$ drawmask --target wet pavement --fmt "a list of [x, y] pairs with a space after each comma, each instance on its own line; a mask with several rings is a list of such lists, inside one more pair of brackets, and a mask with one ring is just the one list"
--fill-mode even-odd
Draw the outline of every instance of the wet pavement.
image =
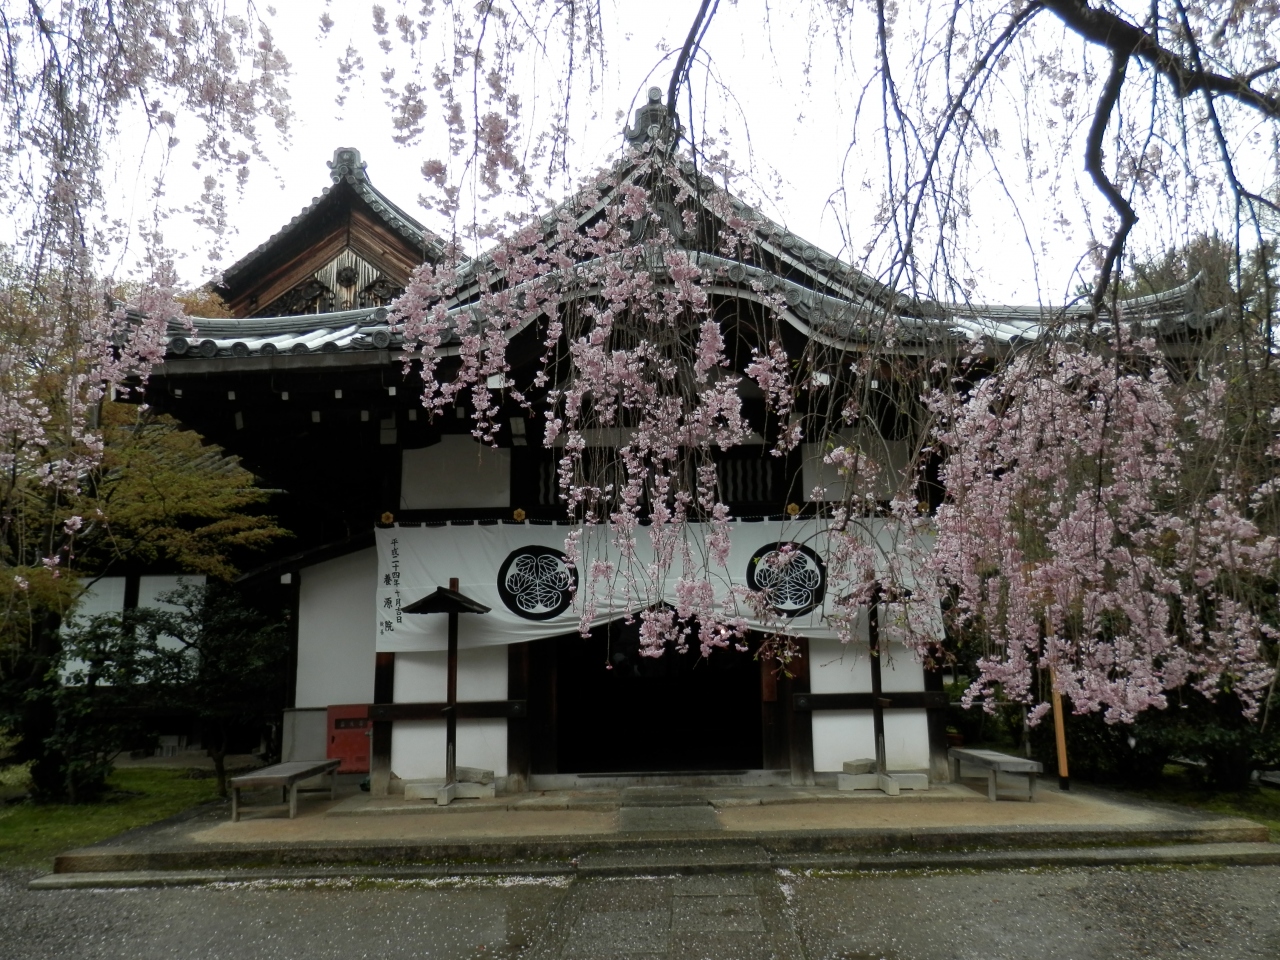
[[1088, 868], [928, 872], [830, 873], [781, 871], [619, 878], [495, 878], [467, 881], [265, 881], [156, 889], [35, 891], [26, 888], [30, 873], [0, 874], [0, 957], [13, 960], [32, 958], [362, 958], [473, 958], [702, 960], [971, 960], [1166, 957], [1236, 960], [1280, 957], [1280, 866], [1213, 868]]
[[439, 806], [424, 801], [376, 800], [348, 785], [335, 800], [307, 798], [292, 820], [275, 790], [242, 806], [242, 820], [231, 823], [225, 804], [209, 804], [57, 858], [58, 874], [142, 871], [184, 871], [335, 863], [368, 865], [464, 861], [474, 862], [553, 861], [562, 865], [623, 851], [636, 855], [656, 843], [733, 853], [739, 865], [795, 866], [797, 857], [917, 850], [951, 850], [1171, 844], [1216, 844], [1267, 841], [1267, 829], [1252, 821], [1156, 804], [1104, 791], [1042, 789], [1036, 802], [991, 801], [963, 784], [941, 784], [915, 796], [894, 798], [809, 787], [668, 789], [647, 787], [592, 791], [551, 791]]

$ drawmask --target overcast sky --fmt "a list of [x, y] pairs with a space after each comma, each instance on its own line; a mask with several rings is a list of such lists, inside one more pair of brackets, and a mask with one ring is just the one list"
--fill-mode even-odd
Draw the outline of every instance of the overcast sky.
[[[290, 220], [330, 182], [326, 163], [338, 145], [360, 148], [371, 180], [388, 196], [442, 234], [448, 227], [416, 204], [424, 185], [419, 171], [424, 158], [444, 155], [436, 128], [429, 127], [422, 143], [403, 147], [393, 142], [389, 113], [380, 90], [378, 53], [367, 13], [343, 12], [327, 38], [318, 28], [319, 6], [307, 0], [284, 0], [276, 5], [275, 34], [293, 64], [292, 91], [295, 119], [288, 144], [270, 144], [271, 168], [255, 166], [243, 195], [233, 195], [228, 217], [237, 235], [227, 243], [227, 266]], [[714, 65], [733, 90], [741, 108], [713, 97], [713, 111], [725, 111], [736, 128], [745, 114], [751, 140], [738, 136], [733, 153], [742, 167], [750, 166], [759, 186], [754, 201], [772, 201], [767, 212], [835, 254], [843, 245], [838, 225], [824, 206], [840, 179], [841, 152], [831, 149], [835, 109], [830, 87], [801, 91], [780, 89], [777, 80], [798, 73], [785, 49], [798, 41], [787, 21], [775, 25], [771, 51], [759, 23], [725, 5], [728, 15], [714, 22], [708, 40]], [[688, 29], [690, 0], [659, 0], [642, 4], [605, 5], [616, 17], [606, 25], [607, 65], [599, 90], [575, 113], [574, 146], [570, 158], [580, 177], [622, 155], [622, 125], [615, 116], [642, 103], [649, 85], [667, 86], [671, 62], [667, 52], [680, 46]], [[201, 235], [171, 221], [165, 233], [185, 255], [181, 268], [185, 278], [195, 280], [210, 269]], [[362, 50], [367, 68], [343, 107], [337, 106], [336, 64], [350, 40]], [[168, 174], [171, 199], [198, 189], [198, 181], [180, 163]], [[540, 93], [533, 84], [523, 95], [536, 112]], [[783, 177], [778, 190], [772, 176]]]
[[[725, 3], [706, 37], [704, 63], [693, 74], [695, 96], [704, 101], [705, 115], [694, 119], [711, 131], [727, 126], [731, 153], [750, 179], [742, 191], [796, 233], [851, 262], [858, 262], [873, 220], [876, 193], [859, 185], [871, 175], [862, 168], [882, 162], [864, 120], [870, 110], [849, 78], [869, 74], [874, 26], [869, 10], [855, 9], [867, 29], [850, 34], [844, 64], [834, 62], [834, 45], [821, 26], [791, 15], [789, 6], [777, 5], [767, 13], [765, 0]], [[293, 64], [292, 90], [295, 118], [288, 144], [266, 140], [271, 167], [255, 165], [243, 193], [232, 194], [228, 217], [234, 229], [220, 266], [230, 265], [285, 224], [330, 183], [326, 163], [339, 145], [361, 149], [371, 179], [382, 191], [436, 231], [447, 234], [449, 226], [416, 204], [424, 185], [419, 170], [424, 159], [444, 155], [438, 117], [429, 117], [423, 142], [408, 146], [395, 145], [378, 75], [383, 65], [367, 11], [343, 2], [330, 7], [337, 25], [324, 37], [319, 27], [320, 5], [311, 0], [279, 0], [272, 22], [277, 39]], [[1009, 302], [1059, 302], [1081, 282], [1077, 267], [1088, 237], [1079, 220], [1065, 227], [1033, 178], [1011, 185], [1020, 200], [1020, 220], [1002, 194], [1009, 182], [975, 182], [971, 230], [963, 232], [979, 299]], [[696, 5], [690, 0], [647, 0], [643, 3], [604, 0], [607, 63], [596, 89], [575, 111], [571, 160], [579, 177], [619, 157], [622, 147], [620, 109], [629, 115], [651, 84], [666, 88], [675, 49], [682, 43]], [[219, 266], [208, 261], [208, 239], [178, 216], [164, 228], [169, 243], [185, 253], [179, 266], [186, 282], [202, 282]], [[350, 41], [361, 50], [367, 67], [343, 106], [336, 105], [336, 63]], [[199, 179], [181, 159], [168, 174], [169, 201], [199, 193]], [[536, 124], [547, 93], [533, 77], [521, 92]], [[863, 109], [863, 142], [852, 144], [855, 110]], [[1061, 162], [1072, 177], [1082, 166], [1078, 158], [1067, 156]], [[732, 94], [727, 98], [707, 84], [709, 75]], [[809, 74], [801, 73], [806, 51], [812, 54]], [[122, 181], [120, 196], [131, 196], [135, 187]], [[1032, 256], [1022, 232], [1025, 225], [1036, 253]], [[1013, 129], [1020, 120], [1011, 112], [1004, 120]]]

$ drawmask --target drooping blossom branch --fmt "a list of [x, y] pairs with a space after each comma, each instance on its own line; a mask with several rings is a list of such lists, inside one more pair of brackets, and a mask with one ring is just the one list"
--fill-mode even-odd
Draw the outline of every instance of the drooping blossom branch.
[[1006, 698], [1034, 705], [1033, 720], [1049, 708], [1036, 677], [1050, 674], [1077, 711], [1103, 711], [1108, 720], [1130, 722], [1143, 710], [1166, 707], [1168, 691], [1190, 684], [1209, 696], [1229, 689], [1251, 716], [1263, 705], [1273, 674], [1279, 622], [1271, 585], [1280, 571], [1280, 541], [1258, 521], [1274, 511], [1273, 427], [1280, 408], [1263, 411], [1261, 421], [1249, 426], [1220, 366], [1203, 381], [1178, 375], [1152, 341], [1133, 338], [1119, 324], [1120, 339], [1091, 343], [1054, 342], [1042, 350], [1028, 350], [959, 393], [933, 395], [948, 456], [943, 472], [949, 498], [937, 514], [938, 537], [929, 562], [940, 581], [955, 586], [955, 624], [984, 638], [987, 650], [965, 700]]
[[[264, 119], [282, 131], [290, 118], [284, 79], [289, 66], [251, 3], [242, 10], [202, 0], [88, 0], [74, 4], [22, 3], [6, 9], [0, 39], [0, 129], [6, 173], [0, 208], [14, 232], [0, 240], [0, 645], [26, 642], [63, 614], [82, 588], [75, 544], [102, 530], [95, 518], [78, 516], [71, 506], [101, 461], [103, 442], [97, 416], [101, 404], [137, 386], [163, 354], [165, 323], [182, 316], [174, 295], [172, 252], [165, 249], [159, 230], [166, 214], [164, 168], [188, 130], [196, 136], [191, 158], [205, 173], [203, 196], [186, 209], [213, 233], [215, 251], [224, 223], [226, 183], [243, 183], [251, 158], [262, 153], [259, 125]], [[146, 200], [133, 209], [144, 227], [122, 222], [114, 182], [125, 162], [156, 172]]]
[[[426, 385], [423, 403], [434, 414], [465, 400], [473, 413], [476, 439], [495, 442], [504, 398], [542, 424], [541, 443], [560, 452], [557, 468], [560, 496], [570, 516], [585, 525], [566, 542], [566, 553], [586, 573], [579, 595], [583, 629], [596, 617], [601, 596], [624, 596], [627, 610], [640, 610], [642, 647], [649, 656], [696, 641], [704, 652], [743, 640], [742, 592], [726, 591], [730, 516], [718, 474], [716, 454], [744, 443], [756, 428], [743, 415], [742, 388], [748, 379], [764, 394], [776, 454], [786, 454], [799, 440], [790, 362], [778, 330], [764, 350], [749, 351], [726, 299], [710, 292], [740, 260], [699, 254], [692, 241], [696, 236], [750, 261], [753, 249], [751, 225], [713, 186], [658, 148], [626, 159], [573, 201], [523, 228], [481, 260], [422, 268], [395, 309]], [[776, 328], [781, 296], [760, 291], [751, 323], [760, 329]], [[539, 359], [532, 375], [511, 369], [510, 345], [522, 338], [537, 345]], [[674, 607], [661, 604], [662, 583], [674, 579]], [[707, 532], [696, 540], [688, 534], [694, 522]]]

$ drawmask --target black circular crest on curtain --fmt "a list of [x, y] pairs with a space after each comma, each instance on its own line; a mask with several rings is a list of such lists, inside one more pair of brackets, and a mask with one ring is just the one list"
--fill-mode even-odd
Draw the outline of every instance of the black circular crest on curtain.
[[751, 589], [764, 593], [769, 606], [780, 615], [792, 617], [807, 613], [823, 601], [826, 583], [826, 567], [816, 552], [807, 546], [794, 542], [777, 542], [760, 547], [749, 560], [746, 582]]
[[567, 610], [572, 601], [572, 593], [578, 586], [577, 571], [566, 562], [563, 551], [541, 546], [527, 546], [515, 550], [509, 554], [499, 569], [497, 586], [500, 597], [509, 610], [522, 618], [539, 621], [552, 619]]

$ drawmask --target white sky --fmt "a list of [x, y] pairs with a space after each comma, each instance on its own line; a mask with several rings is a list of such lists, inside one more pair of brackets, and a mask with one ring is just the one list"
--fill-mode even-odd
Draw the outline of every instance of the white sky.
[[[783, 4], [769, 10], [770, 28], [764, 29], [765, 0], [724, 2], [704, 44], [715, 76], [732, 94], [732, 102], [715, 93], [706, 96], [707, 127], [729, 126], [731, 154], [756, 186], [746, 196], [795, 232], [847, 260], [858, 261], [874, 216], [875, 192], [858, 187], [866, 173], [858, 165], [878, 164], [877, 143], [868, 143], [867, 104], [860, 128], [864, 142], [850, 149], [859, 92], [848, 77], [868, 72], [874, 23], [870, 12], [858, 7], [845, 65], [834, 63], [828, 36]], [[273, 23], [277, 40], [294, 66], [291, 87], [296, 117], [288, 144], [267, 142], [272, 168], [254, 165], [247, 187], [231, 197], [228, 218], [236, 233], [227, 240], [222, 267], [234, 262], [285, 224], [330, 183], [325, 163], [338, 145], [361, 149], [371, 179], [384, 193], [437, 232], [448, 233], [448, 225], [418, 206], [423, 159], [445, 155], [430, 116], [426, 143], [406, 147], [395, 144], [378, 77], [382, 65], [367, 10], [340, 3], [330, 8], [338, 25], [324, 38], [317, 25], [322, 7], [311, 0], [279, 0]], [[989, 177], [975, 182], [970, 231], [962, 231], [979, 299], [1010, 302], [1061, 301], [1081, 280], [1075, 269], [1088, 240], [1087, 217], [1080, 213], [1071, 225], [1057, 225], [1058, 204], [1032, 176], [1013, 186], [1023, 205], [1020, 213], [1038, 253], [1033, 257], [999, 183]], [[650, 84], [666, 88], [671, 65], [696, 7], [692, 0], [647, 0], [642, 4], [605, 0], [607, 65], [596, 91], [578, 108], [571, 159], [579, 176], [617, 158], [622, 148], [620, 109], [630, 114]], [[178, 265], [186, 282], [201, 283], [215, 267], [207, 260], [208, 237], [178, 216], [165, 225], [167, 243], [185, 252]], [[350, 39], [360, 48], [367, 67], [344, 107], [336, 106], [336, 63]], [[199, 193], [199, 180], [181, 160], [168, 173], [168, 199], [172, 204]], [[1011, 113], [1004, 117], [1007, 140], [1018, 138], [1017, 126], [1035, 122]], [[536, 112], [545, 93], [533, 81], [522, 95]], [[1082, 167], [1079, 158], [1065, 157], [1061, 164], [1071, 178]], [[809, 48], [816, 52], [810, 73], [803, 76], [800, 64]], [[695, 97], [708, 77], [705, 69], [694, 72]], [[121, 184], [120, 197], [132, 196], [136, 182]], [[853, 251], [846, 246], [842, 221], [853, 234]], [[851, 191], [841, 195], [842, 173]], [[385, 1], [394, 17], [396, 0]]]

